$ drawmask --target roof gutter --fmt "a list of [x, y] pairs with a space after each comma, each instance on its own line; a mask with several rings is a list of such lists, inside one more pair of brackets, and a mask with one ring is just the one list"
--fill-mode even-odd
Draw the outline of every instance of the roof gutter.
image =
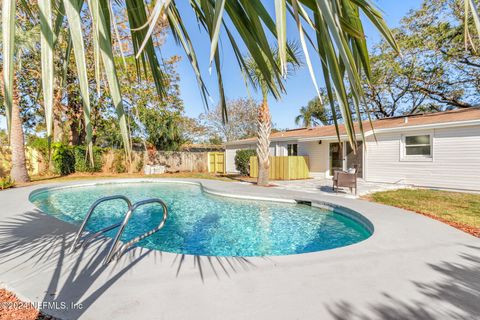
[[[298, 141], [301, 142], [305, 142], [323, 140], [329, 140], [334, 141], [338, 140], [338, 136], [334, 135], [335, 136], [319, 136], [303, 138], [298, 138]], [[344, 140], [349, 138], [348, 137], [347, 135], [340, 135], [340, 140]], [[362, 135], [360, 134], [356, 134], [356, 138], [359, 139], [363, 138], [362, 137]]]

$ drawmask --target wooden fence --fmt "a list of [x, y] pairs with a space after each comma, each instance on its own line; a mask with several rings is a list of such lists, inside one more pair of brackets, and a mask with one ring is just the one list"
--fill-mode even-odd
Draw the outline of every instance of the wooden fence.
[[[46, 164], [39, 152], [37, 150], [27, 147], [25, 153], [27, 165], [27, 169], [30, 175], [36, 175], [42, 173], [46, 167]], [[11, 152], [10, 147], [0, 147], [0, 178], [8, 175], [10, 171], [11, 167]]]
[[148, 160], [145, 164], [154, 165], [161, 165], [165, 166], [167, 172], [208, 172], [208, 152], [179, 152], [159, 151], [156, 152], [148, 152]]
[[[309, 158], [305, 156], [275, 156], [270, 158], [269, 178], [273, 180], [288, 180], [305, 179], [309, 178]], [[250, 158], [250, 177], [254, 178], [258, 178], [258, 161], [256, 156]]]
[[[165, 166], [167, 172], [209, 172], [209, 160], [213, 160], [212, 172], [217, 173], [225, 173], [225, 160], [224, 153], [220, 152], [197, 152], [181, 151], [177, 152], [163, 151], [144, 152], [142, 151], [132, 152], [132, 162], [129, 167], [125, 161], [123, 150], [108, 150], [103, 153], [102, 158], [102, 173], [109, 173], [116, 172], [116, 157], [120, 155], [121, 161], [125, 167], [125, 171], [130, 173], [143, 172], [143, 167], [145, 164], [152, 165], [161, 165]], [[41, 156], [39, 152], [31, 148], [27, 147], [26, 151], [27, 167], [30, 175], [36, 175], [43, 174], [47, 168], [46, 162]], [[11, 155], [9, 147], [0, 147], [0, 178], [9, 175], [11, 164]], [[213, 153], [213, 159], [209, 155]]]

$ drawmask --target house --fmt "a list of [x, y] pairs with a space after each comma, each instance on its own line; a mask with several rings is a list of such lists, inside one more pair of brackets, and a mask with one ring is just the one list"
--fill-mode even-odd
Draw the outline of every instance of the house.
[[[396, 117], [373, 121], [373, 129], [368, 120], [363, 122], [365, 142], [364, 144], [357, 123], [355, 127], [358, 144], [358, 152], [354, 153], [347, 139], [344, 126], [339, 126], [341, 143], [337, 138], [335, 126], [321, 126], [276, 132], [271, 135], [270, 154], [274, 156], [296, 155], [309, 157], [309, 169], [312, 177], [330, 178], [335, 170], [345, 170], [356, 165], [360, 177], [369, 182], [402, 183], [420, 186], [472, 190], [480, 191], [480, 107], [442, 112]], [[226, 170], [230, 173], [236, 173], [234, 161], [236, 151], [240, 149], [255, 148], [256, 138], [251, 138], [231, 142], [226, 144]]]

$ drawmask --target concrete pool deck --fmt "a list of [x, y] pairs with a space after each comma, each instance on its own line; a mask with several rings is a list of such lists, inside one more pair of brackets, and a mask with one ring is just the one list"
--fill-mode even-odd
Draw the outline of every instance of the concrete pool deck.
[[[373, 235], [365, 241], [343, 248], [298, 255], [258, 258], [223, 258], [181, 255], [137, 248], [130, 251], [119, 260], [105, 267], [101, 263], [106, 253], [108, 239], [99, 240], [81, 251], [69, 255], [67, 251], [78, 227], [56, 219], [43, 213], [27, 200], [31, 192], [40, 188], [81, 184], [85, 182], [54, 183], [0, 191], [0, 285], [12, 290], [23, 299], [33, 302], [44, 302], [42, 309], [48, 314], [65, 319], [347, 319], [480, 319], [480, 240], [442, 223], [408, 211], [360, 200], [337, 197], [323, 197], [317, 194], [274, 188], [263, 188], [243, 183], [188, 179], [168, 179], [168, 181], [199, 181], [206, 190], [216, 193], [256, 197], [331, 203], [355, 210], [371, 221], [375, 229]], [[91, 180], [95, 184], [109, 181], [125, 183], [144, 180], [166, 182], [166, 179]]]

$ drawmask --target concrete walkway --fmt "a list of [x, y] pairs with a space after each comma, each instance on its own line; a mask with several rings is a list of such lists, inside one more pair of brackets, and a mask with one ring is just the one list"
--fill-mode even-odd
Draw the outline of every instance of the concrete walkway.
[[393, 190], [403, 188], [410, 188], [411, 186], [404, 184], [394, 184], [371, 182], [367, 182], [362, 179], [358, 179], [357, 184], [358, 187], [357, 194], [353, 193], [347, 188], [339, 188], [338, 192], [333, 191], [332, 180], [323, 178], [311, 178], [313, 179], [299, 180], [284, 180], [282, 181], [278, 180], [272, 181], [272, 184], [276, 185], [278, 188], [288, 190], [300, 191], [308, 193], [313, 193], [328, 197], [333, 196], [337, 197], [356, 198], [370, 193], [382, 191]]
[[[43, 214], [27, 200], [31, 192], [46, 185], [14, 189], [0, 192], [0, 282], [31, 302], [44, 302], [42, 308], [47, 313], [65, 319], [416, 319], [480, 319], [480, 240], [434, 220], [402, 210], [359, 200], [274, 188], [263, 188], [247, 184], [196, 179], [207, 191], [255, 197], [268, 197], [285, 200], [296, 199], [312, 201], [318, 203], [328, 202], [353, 209], [371, 221], [376, 231], [369, 239], [351, 246], [325, 251], [298, 255], [258, 258], [225, 258], [179, 255], [135, 248], [117, 262], [104, 267], [100, 264], [107, 248], [105, 240], [98, 241], [81, 252], [68, 255], [67, 250], [77, 227]], [[126, 184], [132, 180], [117, 181]]]

